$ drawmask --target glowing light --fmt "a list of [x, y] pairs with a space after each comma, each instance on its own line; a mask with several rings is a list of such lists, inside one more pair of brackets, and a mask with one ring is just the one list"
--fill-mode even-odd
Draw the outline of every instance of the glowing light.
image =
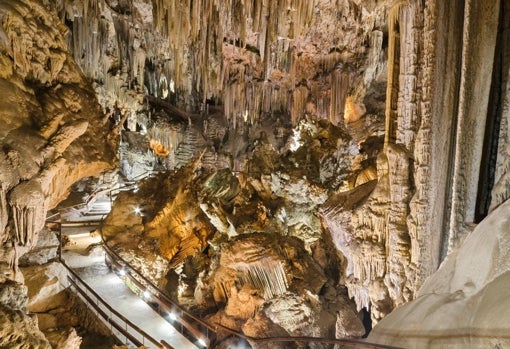
[[120, 277], [121, 276], [125, 276], [126, 274], [126, 273], [125, 269], [120, 269], [119, 272]]
[[145, 298], [149, 298], [151, 294], [148, 290], [145, 290], [143, 293], [143, 297]]
[[292, 130], [293, 134], [291, 138], [291, 142], [289, 145], [290, 150], [294, 152], [295, 151], [302, 145], [300, 141], [300, 132], [294, 129]]
[[141, 210], [139, 206], [136, 206], [133, 211], [137, 214], [141, 214]]
[[199, 344], [204, 347], [207, 347], [207, 345], [204, 339], [200, 338], [199, 337], [198, 342]]
[[182, 284], [179, 284], [178, 287], [178, 295], [181, 296], [186, 290], [186, 286]]
[[169, 313], [168, 315], [169, 319], [173, 321], [177, 320], [177, 316], [173, 313]]

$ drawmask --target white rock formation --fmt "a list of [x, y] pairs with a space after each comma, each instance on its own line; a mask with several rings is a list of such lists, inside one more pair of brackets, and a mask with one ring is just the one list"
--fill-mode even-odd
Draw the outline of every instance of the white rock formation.
[[510, 330], [510, 301], [508, 295], [510, 284], [510, 233], [508, 226], [510, 219], [510, 201], [507, 201], [494, 211], [476, 227], [461, 246], [450, 254], [440, 268], [425, 283], [419, 291], [416, 299], [399, 307], [375, 326], [369, 337], [369, 341], [394, 345], [409, 348], [503, 348], [510, 345], [508, 334]]

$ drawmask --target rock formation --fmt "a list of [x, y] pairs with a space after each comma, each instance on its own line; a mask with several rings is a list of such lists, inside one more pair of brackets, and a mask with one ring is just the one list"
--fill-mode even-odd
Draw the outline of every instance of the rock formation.
[[[44, 227], [45, 215], [66, 197], [75, 182], [116, 166], [116, 150], [121, 175], [132, 181], [145, 177], [133, 191], [120, 193], [102, 231], [111, 246], [141, 272], [186, 306], [210, 313], [210, 319], [254, 337], [271, 335], [362, 336], [361, 313], [369, 314], [372, 325], [417, 296], [431, 292], [435, 280], [463, 253], [458, 247], [491, 210], [503, 216], [509, 194], [509, 40], [510, 6], [506, 0], [308, 0], [182, 1], [160, 0], [10, 0], [0, 3], [0, 145], [0, 261], [1, 317], [27, 330], [21, 342], [48, 344], [25, 311], [23, 278], [19, 267], [48, 263], [54, 258], [54, 235]], [[484, 305], [493, 285], [504, 285], [504, 279], [490, 279], [468, 297], [471, 302]], [[52, 343], [78, 343], [73, 331], [49, 334]], [[424, 316], [436, 317], [430, 295], [420, 301]], [[44, 297], [38, 304], [50, 309], [55, 300]], [[440, 304], [457, 290], [441, 291]], [[438, 275], [424, 283], [450, 254]], [[486, 272], [504, 275], [504, 264]], [[396, 312], [395, 319], [413, 306], [408, 304]], [[458, 285], [465, 296], [473, 287]]]
[[[19, 289], [19, 293], [27, 292], [22, 283], [23, 277], [18, 267], [18, 259], [37, 245], [38, 236], [43, 229], [47, 212], [66, 196], [71, 185], [79, 179], [97, 174], [113, 165], [115, 138], [109, 136], [110, 128], [103, 115], [90, 86], [69, 53], [66, 40], [67, 28], [39, 2], [15, 0], [0, 3], [0, 88], [2, 99], [0, 110], [2, 121], [0, 128], [0, 141], [3, 150], [0, 156], [0, 240], [2, 251], [0, 259], [2, 289]], [[7, 295], [1, 302], [2, 331], [8, 331], [0, 336], [1, 347], [50, 347], [37, 328], [36, 322], [26, 315], [26, 306], [15, 306]]]
[[510, 203], [505, 202], [476, 227], [459, 249], [451, 253], [435, 274], [427, 280], [419, 292], [416, 299], [398, 308], [378, 324], [369, 336], [370, 340], [408, 348], [473, 347], [505, 347], [509, 342], [507, 335], [509, 322], [504, 311], [509, 306], [506, 291], [509, 285], [507, 248], [508, 234], [506, 227], [509, 215]]

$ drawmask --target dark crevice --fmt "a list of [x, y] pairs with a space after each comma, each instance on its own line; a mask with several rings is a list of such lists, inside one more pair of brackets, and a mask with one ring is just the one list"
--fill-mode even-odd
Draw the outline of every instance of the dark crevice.
[[508, 49], [507, 43], [508, 35], [508, 28], [505, 28], [509, 20], [508, 11], [506, 1], [501, 0], [497, 39], [494, 58], [493, 71], [486, 124], [482, 157], [480, 165], [480, 173], [475, 213], [475, 223], [478, 223], [487, 216], [492, 198], [491, 192], [494, 185], [498, 151], [498, 146], [503, 103], [504, 93], [506, 89], [506, 83], [504, 76], [504, 67], [508, 62], [505, 54]]

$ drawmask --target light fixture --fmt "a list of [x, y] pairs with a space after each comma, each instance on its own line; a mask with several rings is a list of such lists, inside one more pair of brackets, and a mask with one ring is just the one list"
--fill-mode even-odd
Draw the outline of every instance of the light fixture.
[[173, 321], [177, 320], [177, 318], [175, 314], [176, 313], [171, 312], [173, 313], [169, 313], [168, 315], [169, 319]]
[[204, 339], [200, 338], [199, 337], [198, 342], [199, 344], [204, 347], [207, 347], [207, 345]]
[[143, 297], [145, 298], [149, 298], [151, 294], [150, 293], [148, 290], [145, 290], [143, 293]]
[[124, 268], [123, 268], [119, 270], [119, 275], [121, 276], [125, 276], [126, 274], [126, 272]]

